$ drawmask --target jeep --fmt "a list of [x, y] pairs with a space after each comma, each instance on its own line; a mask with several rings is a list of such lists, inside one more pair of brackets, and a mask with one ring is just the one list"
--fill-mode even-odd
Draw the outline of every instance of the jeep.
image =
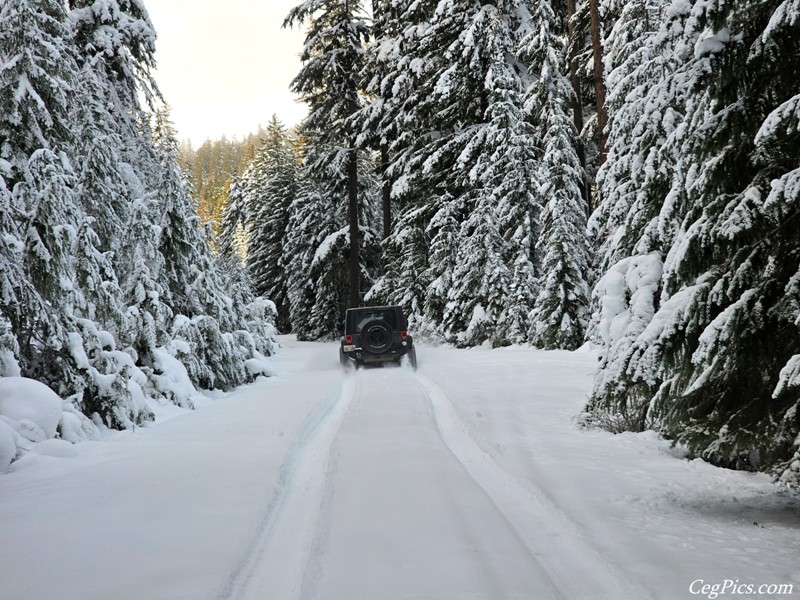
[[345, 368], [352, 360], [356, 365], [379, 364], [392, 362], [399, 363], [406, 354], [412, 367], [416, 370], [417, 362], [413, 340], [407, 329], [407, 320], [400, 306], [378, 306], [347, 309], [342, 326], [342, 335], [339, 352], [340, 364]]

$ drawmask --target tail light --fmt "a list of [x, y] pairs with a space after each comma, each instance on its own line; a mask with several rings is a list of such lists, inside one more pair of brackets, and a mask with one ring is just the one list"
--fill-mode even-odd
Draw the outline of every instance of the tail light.
[[345, 335], [345, 343], [348, 344], [352, 344], [353, 342], [353, 336], [351, 335]]
[[404, 330], [400, 332], [400, 336], [402, 340], [406, 340], [408, 337], [408, 331], [406, 330]]

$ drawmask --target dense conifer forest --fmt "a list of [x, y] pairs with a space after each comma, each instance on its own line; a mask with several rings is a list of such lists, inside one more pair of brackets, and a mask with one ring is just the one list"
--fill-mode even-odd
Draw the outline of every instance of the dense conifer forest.
[[223, 263], [212, 253], [187, 176], [179, 169], [177, 139], [152, 74], [156, 34], [141, 1], [43, 0], [8, 0], [0, 7], [0, 376], [25, 376], [47, 384], [64, 399], [82, 424], [70, 429], [73, 438], [91, 434], [94, 427], [128, 428], [152, 419], [146, 400], [187, 405], [191, 387], [226, 390], [253, 379], [275, 347], [272, 303], [253, 294], [240, 267]]
[[718, 0], [498, 0], [490, 3], [461, 0], [305, 0], [288, 14], [284, 25], [306, 32], [302, 68], [291, 87], [310, 109], [306, 120], [292, 132], [276, 118], [244, 146], [217, 142], [184, 151], [183, 172], [178, 167], [178, 146], [151, 72], [155, 38], [142, 0], [6, 0], [0, 9], [0, 257], [3, 275], [0, 302], [0, 375], [22, 374], [46, 382], [83, 412], [122, 427], [148, 417], [137, 411], [142, 395], [170, 395], [159, 379], [159, 361], [178, 360], [196, 386], [225, 388], [244, 382], [274, 343], [272, 325], [303, 340], [334, 339], [343, 310], [357, 302], [401, 304], [418, 336], [459, 346], [525, 344], [572, 351], [589, 342], [600, 352], [595, 386], [580, 422], [617, 431], [655, 430], [715, 465], [770, 472], [790, 486], [800, 486], [800, 226], [800, 0], [725, 2]]

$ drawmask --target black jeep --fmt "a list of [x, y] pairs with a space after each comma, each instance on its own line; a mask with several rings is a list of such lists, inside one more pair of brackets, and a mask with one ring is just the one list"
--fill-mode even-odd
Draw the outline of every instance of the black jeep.
[[400, 306], [380, 306], [348, 309], [345, 316], [339, 353], [341, 366], [347, 366], [352, 359], [357, 365], [393, 362], [400, 362], [403, 356], [407, 356], [412, 368], [417, 369], [416, 355], [412, 337], [408, 332], [406, 318]]

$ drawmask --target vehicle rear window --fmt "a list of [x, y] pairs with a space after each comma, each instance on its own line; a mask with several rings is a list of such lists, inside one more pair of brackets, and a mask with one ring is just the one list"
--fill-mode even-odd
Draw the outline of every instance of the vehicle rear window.
[[364, 325], [375, 320], [384, 320], [393, 330], [397, 330], [398, 325], [395, 311], [390, 309], [381, 310], [379, 309], [366, 311], [355, 311], [350, 314], [350, 318], [354, 320], [351, 322], [356, 333], [360, 333]]

